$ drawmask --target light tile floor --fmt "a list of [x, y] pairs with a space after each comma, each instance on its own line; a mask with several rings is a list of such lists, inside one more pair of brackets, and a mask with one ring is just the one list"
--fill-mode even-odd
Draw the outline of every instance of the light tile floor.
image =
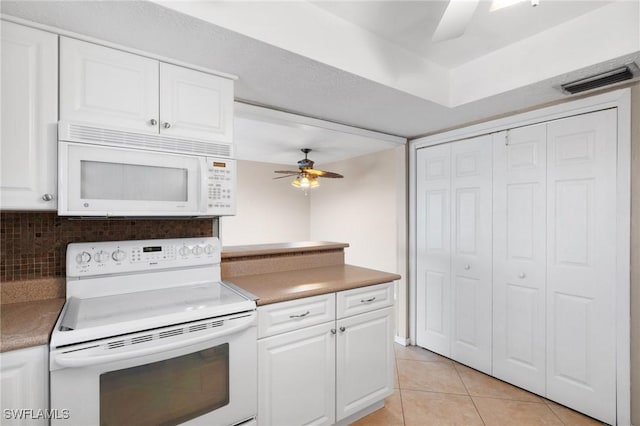
[[356, 422], [354, 426], [403, 426], [486, 425], [513, 426], [536, 425], [602, 425], [602, 423], [538, 396], [467, 367], [454, 361], [418, 347], [406, 347], [395, 345], [396, 368], [394, 394], [386, 399], [385, 407]]

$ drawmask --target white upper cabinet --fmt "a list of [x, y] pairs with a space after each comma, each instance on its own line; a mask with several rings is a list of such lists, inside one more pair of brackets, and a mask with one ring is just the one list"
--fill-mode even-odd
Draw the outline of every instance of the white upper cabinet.
[[159, 101], [158, 88], [159, 82], [158, 61], [117, 50], [61, 36], [60, 69], [60, 121], [70, 121], [110, 128], [156, 134], [158, 130], [159, 112]]
[[71, 122], [131, 132], [170, 136], [177, 138], [231, 143], [233, 126], [233, 80], [157, 61], [153, 59], [90, 43], [61, 37], [60, 121]]
[[213, 140], [227, 142], [232, 142], [233, 94], [233, 82], [227, 79], [169, 64], [160, 63], [160, 131], [163, 135], [190, 139]]
[[1, 68], [2, 111], [1, 122], [1, 173], [0, 202], [2, 209], [13, 210], [57, 210], [56, 189], [57, 117], [57, 86], [58, 82], [57, 63], [57, 35], [4, 21], [2, 25]]

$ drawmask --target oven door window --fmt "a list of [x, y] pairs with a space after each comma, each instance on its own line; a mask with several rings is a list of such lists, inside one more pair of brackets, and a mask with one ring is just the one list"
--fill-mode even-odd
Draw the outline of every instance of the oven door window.
[[166, 360], [102, 374], [100, 378], [100, 425], [177, 425], [229, 404], [229, 343], [186, 355]]

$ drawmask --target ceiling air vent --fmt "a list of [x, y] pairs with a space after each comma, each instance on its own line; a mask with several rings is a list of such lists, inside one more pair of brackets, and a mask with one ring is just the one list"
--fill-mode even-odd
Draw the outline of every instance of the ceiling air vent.
[[573, 94], [582, 92], [602, 87], [634, 78], [634, 74], [637, 74], [638, 68], [635, 63], [632, 63], [606, 72], [605, 72], [585, 78], [561, 85], [562, 92]]

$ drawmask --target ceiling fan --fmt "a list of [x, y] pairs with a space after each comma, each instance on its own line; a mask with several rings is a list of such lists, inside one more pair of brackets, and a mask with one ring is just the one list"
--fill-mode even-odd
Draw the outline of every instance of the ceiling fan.
[[[463, 35], [475, 12], [479, 4], [480, 0], [450, 0], [441, 19], [432, 37], [432, 42], [439, 42], [454, 39]], [[492, 0], [491, 11], [496, 10], [522, 2], [523, 0]], [[538, 6], [540, 0], [531, 0], [531, 5], [534, 7]]]
[[314, 162], [310, 159], [308, 159], [308, 153], [313, 150], [308, 148], [304, 148], [300, 150], [305, 154], [305, 158], [297, 162], [299, 170], [282, 170], [274, 171], [274, 173], [284, 174], [284, 176], [275, 177], [274, 179], [278, 179], [296, 176], [296, 177], [292, 183], [293, 186], [305, 189], [312, 188], [319, 186], [318, 177], [331, 178], [343, 178], [343, 175], [337, 173], [325, 171], [313, 168]]

